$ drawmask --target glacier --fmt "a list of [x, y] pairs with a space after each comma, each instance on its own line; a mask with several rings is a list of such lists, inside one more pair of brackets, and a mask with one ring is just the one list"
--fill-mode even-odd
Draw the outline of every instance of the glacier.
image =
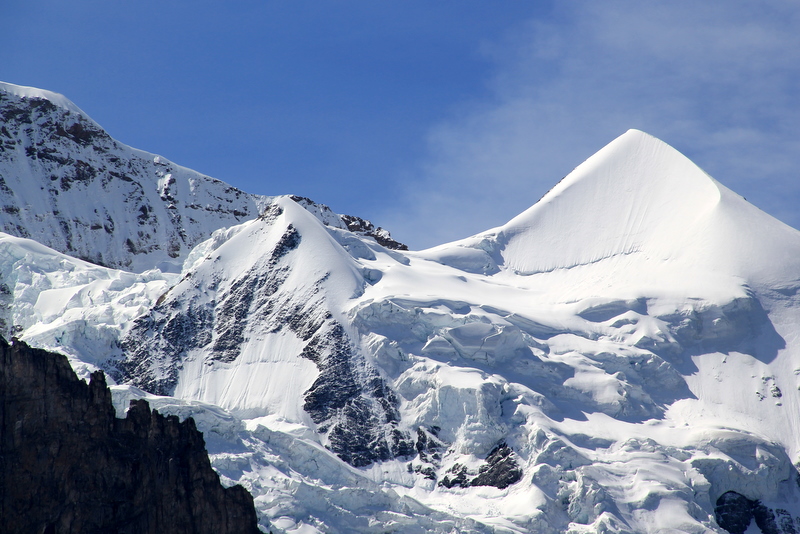
[[[214, 467], [227, 484], [242, 483], [253, 495], [266, 532], [543, 532], [731, 532], [742, 524], [751, 531], [790, 533], [800, 530], [800, 418], [800, 233], [753, 207], [667, 144], [641, 131], [629, 130], [580, 165], [534, 205], [498, 228], [424, 251], [407, 251], [382, 229], [299, 196], [258, 197], [117, 142], [61, 95], [5, 84], [0, 89], [3, 123], [0, 165], [3, 234], [0, 238], [0, 324], [4, 335], [66, 354], [79, 377], [106, 370], [120, 415], [132, 399], [145, 398], [158, 411], [194, 418], [204, 435]], [[728, 521], [728, 508], [741, 515]]]

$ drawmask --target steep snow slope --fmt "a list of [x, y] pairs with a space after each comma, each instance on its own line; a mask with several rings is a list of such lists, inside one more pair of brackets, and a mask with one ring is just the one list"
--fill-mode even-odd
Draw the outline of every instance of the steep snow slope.
[[127, 358], [108, 364], [115, 367], [114, 377], [152, 392], [213, 403], [244, 417], [274, 416], [305, 425], [323, 437], [322, 442], [356, 467], [411, 453], [411, 442], [397, 430], [396, 400], [376, 370], [363, 359], [342, 312], [347, 302], [361, 295], [370, 277], [345, 250], [370, 255], [369, 246], [347, 231], [325, 227], [319, 219], [290, 198], [279, 198], [256, 220], [220, 232], [193, 253], [182, 280], [158, 301], [150, 313], [141, 317], [121, 342]]
[[[576, 168], [533, 206], [503, 226], [466, 240], [432, 249], [433, 256], [439, 255], [444, 261], [459, 248], [464, 247], [486, 252], [483, 265], [473, 267], [496, 269], [498, 264], [518, 274], [529, 275], [602, 263], [625, 267], [627, 259], [657, 266], [659, 273], [692, 271], [719, 273], [773, 284], [796, 278], [799, 262], [795, 230], [768, 216], [716, 181], [671, 147], [640, 131], [630, 130]], [[647, 273], [636, 273], [635, 278], [619, 277], [617, 283], [644, 283]], [[658, 283], [674, 292], [674, 280]], [[765, 259], [776, 254], [780, 257], [779, 261]]]
[[75, 365], [102, 366], [114, 375], [119, 409], [132, 397], [146, 397], [166, 411], [197, 417], [211, 445], [214, 466], [229, 480], [244, 483], [254, 494], [263, 526], [276, 532], [725, 532], [757, 520], [763, 532], [796, 532], [800, 527], [800, 491], [795, 483], [800, 452], [800, 344], [800, 234], [749, 205], [667, 145], [641, 132], [629, 131], [577, 168], [534, 206], [505, 225], [468, 239], [417, 253], [384, 249], [380, 232], [298, 197], [273, 198], [260, 218], [219, 230], [187, 255], [180, 275], [122, 273], [73, 260], [22, 239], [4, 238], [5, 321], [27, 342], [68, 351]]

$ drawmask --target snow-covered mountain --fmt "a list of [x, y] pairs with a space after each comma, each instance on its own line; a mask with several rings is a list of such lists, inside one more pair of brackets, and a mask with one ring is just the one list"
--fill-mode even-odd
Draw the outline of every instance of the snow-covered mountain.
[[[800, 233], [753, 207], [662, 141], [631, 129], [580, 165], [533, 206], [501, 227], [428, 250], [411, 253], [370, 222], [337, 214], [302, 197], [255, 197], [174, 165], [162, 176], [155, 158], [116, 143], [61, 96], [8, 86], [0, 100], [6, 144], [0, 176], [7, 185], [4, 230], [19, 235], [0, 238], [0, 313], [5, 329], [33, 345], [65, 352], [80, 375], [101, 367], [113, 378], [118, 412], [133, 398], [146, 398], [159, 410], [195, 418], [205, 434], [215, 468], [228, 483], [239, 482], [253, 492], [263, 528], [277, 532], [746, 532], [793, 533], [800, 530], [800, 377]], [[100, 206], [113, 205], [114, 226], [100, 246], [84, 205], [68, 196], [80, 184]], [[124, 160], [131, 183], [104, 170], [55, 194], [46, 190], [82, 165], [119, 171], [112, 164]], [[165, 200], [158, 192], [168, 173], [181, 193]], [[70, 232], [51, 232], [51, 226], [62, 212]], [[135, 183], [142, 196], [131, 202], [122, 187]], [[42, 154], [55, 154], [71, 163], [51, 166]], [[229, 211], [202, 208], [213, 195]], [[147, 198], [148, 217], [140, 219], [139, 200]], [[142, 246], [124, 247], [131, 235], [142, 239]], [[181, 238], [189, 213], [197, 223]]]

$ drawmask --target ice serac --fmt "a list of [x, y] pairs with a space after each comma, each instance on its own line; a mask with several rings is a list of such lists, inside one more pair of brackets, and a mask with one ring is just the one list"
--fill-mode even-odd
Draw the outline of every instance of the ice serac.
[[102, 265], [140, 272], [152, 268], [177, 271], [190, 250], [217, 229], [255, 218], [266, 200], [262, 197], [245, 193], [220, 181], [175, 164], [163, 157], [130, 148], [114, 140], [96, 123], [65, 97], [50, 92], [0, 82], [0, 221], [3, 231], [21, 237], [30, 238], [61, 252]]
[[102, 267], [58, 252], [32, 240], [0, 233], [0, 335], [10, 338], [16, 336], [24, 339], [29, 345], [60, 351], [71, 357], [71, 362], [80, 377], [86, 379], [97, 366], [118, 351], [118, 342], [121, 332], [177, 280], [177, 275], [153, 270], [140, 274]]

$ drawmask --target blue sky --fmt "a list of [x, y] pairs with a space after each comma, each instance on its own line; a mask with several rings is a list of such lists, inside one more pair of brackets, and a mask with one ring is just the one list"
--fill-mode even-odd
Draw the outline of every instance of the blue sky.
[[57, 91], [67, 96], [123, 143], [156, 153], [256, 194], [302, 194], [344, 213], [370, 218], [416, 249], [459, 238], [499, 225], [529, 206], [571, 169], [628, 128], [641, 128], [674, 146], [723, 183], [787, 224], [800, 228], [800, 5], [794, 0], [690, 2], [584, 1], [292, 1], [265, 0], [136, 2], [5, 0], [0, 18], [0, 80]]

